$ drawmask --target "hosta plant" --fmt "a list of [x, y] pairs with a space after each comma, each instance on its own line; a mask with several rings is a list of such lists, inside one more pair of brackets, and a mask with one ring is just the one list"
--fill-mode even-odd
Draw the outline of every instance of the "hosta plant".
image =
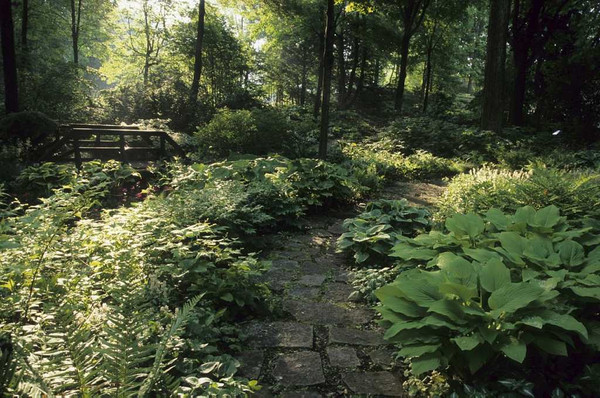
[[426, 209], [410, 206], [406, 199], [399, 200], [379, 200], [368, 203], [365, 207], [365, 211], [356, 217], [344, 221], [343, 226], [346, 232], [340, 236], [337, 243], [339, 251], [346, 251], [352, 253], [357, 264], [363, 263], [369, 260], [383, 262], [387, 262], [390, 250], [398, 240], [398, 236], [413, 236], [417, 233], [427, 229], [430, 223], [429, 219], [430, 215]]
[[596, 313], [600, 294], [600, 250], [597, 246], [599, 237], [590, 234], [589, 229], [573, 229], [555, 206], [550, 206], [537, 211], [530, 207], [524, 207], [509, 215], [495, 209], [489, 210], [485, 216], [457, 214], [446, 221], [447, 232], [434, 231], [413, 238], [405, 238], [393, 248], [392, 256], [399, 259], [398, 268], [404, 270], [394, 282], [379, 289], [376, 294], [382, 304], [380, 311], [388, 330], [385, 337], [400, 345], [399, 355], [411, 359], [412, 371], [417, 374], [430, 370], [448, 368], [450, 372], [466, 378], [484, 368], [491, 372], [509, 361], [522, 364], [526, 358], [549, 358], [575, 355], [582, 366], [600, 350], [600, 336]]

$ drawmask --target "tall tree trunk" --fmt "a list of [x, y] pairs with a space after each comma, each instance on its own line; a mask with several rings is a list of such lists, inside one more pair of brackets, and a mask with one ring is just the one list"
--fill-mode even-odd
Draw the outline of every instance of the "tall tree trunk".
[[204, 33], [205, 23], [205, 0], [200, 0], [199, 6], [198, 10], [199, 10], [198, 18], [197, 33], [195, 48], [195, 53], [194, 74], [193, 81], [191, 86], [190, 95], [190, 103], [195, 103], [198, 96], [199, 86], [202, 70], [203, 63], [202, 62], [202, 54]]
[[334, 0], [328, 0], [325, 36], [325, 49], [323, 55], [323, 96], [321, 108], [320, 133], [319, 140], [319, 156], [321, 159], [325, 159], [327, 155], [327, 148], [329, 121], [329, 110], [330, 100], [331, 82], [333, 63], [333, 52], [334, 30]]
[[28, 53], [28, 32], [29, 10], [29, 0], [23, 0], [22, 6], [22, 10], [21, 33], [21, 45], [24, 53]]
[[346, 98], [346, 71], [344, 49], [344, 28], [343, 23], [339, 22], [339, 30], [336, 36], [337, 40], [338, 76], [338, 106], [343, 106]]
[[304, 107], [306, 100], [306, 95], [308, 76], [308, 70], [307, 59], [308, 55], [305, 46], [303, 53], [302, 68], [300, 96], [300, 105]]
[[525, 46], [517, 45], [513, 46], [515, 66], [515, 73], [512, 97], [511, 100], [511, 106], [509, 114], [509, 119], [510, 123], [517, 126], [521, 126], [523, 123], [523, 111], [525, 100], [527, 73], [529, 68], [527, 59], [528, 57], [528, 50]]
[[487, 41], [487, 50], [485, 68], [483, 99], [483, 105], [481, 121], [481, 128], [485, 130], [491, 130], [499, 132], [502, 128], [503, 120], [504, 75], [506, 52], [506, 44], [508, 23], [510, 11], [510, 0], [490, 0], [490, 12]]
[[18, 112], [18, 97], [17, 74], [14, 35], [14, 29], [12, 15], [11, 0], [0, 0], [0, 26], [1, 42], [3, 62], [3, 72], [5, 91], [5, 109], [6, 113]]
[[81, 12], [82, 4], [82, 0], [77, 0], [77, 6], [76, 4], [76, 0], [71, 0], [71, 33], [72, 39], [73, 57], [73, 61], [75, 65], [79, 65], [79, 49], [78, 44], [80, 29]]
[[[319, 115], [321, 107], [323, 80], [324, 65], [323, 56], [325, 49], [325, 28], [324, 28], [322, 34], [319, 35], [319, 60], [317, 78], [317, 84], [315, 101], [313, 110], [313, 114], [316, 119]], [[319, 15], [323, 15], [323, 11], [321, 8]], [[325, 21], [324, 27], [328, 23]]]
[[395, 109], [401, 113], [404, 94], [406, 75], [407, 77], [407, 70], [409, 49], [410, 41], [410, 35], [405, 32], [402, 38], [400, 55], [401, 59], [397, 85], [395, 99]]
[[432, 52], [433, 50], [431, 46], [427, 49], [426, 76], [424, 85], [423, 112], [424, 113], [428, 112], [427, 111], [429, 96], [431, 88], [432, 70]]
[[375, 60], [375, 70], [374, 79], [373, 83], [375, 87], [378, 87], [379, 86], [380, 74], [380, 61], [378, 55]]

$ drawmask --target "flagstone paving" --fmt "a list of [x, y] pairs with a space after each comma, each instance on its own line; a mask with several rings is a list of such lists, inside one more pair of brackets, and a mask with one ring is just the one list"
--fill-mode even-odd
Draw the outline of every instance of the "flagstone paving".
[[271, 239], [277, 245], [265, 256], [272, 261], [271, 269], [260, 280], [269, 283], [276, 297], [281, 297], [279, 311], [273, 312], [283, 314], [280, 319], [250, 322], [242, 327], [251, 351], [243, 352], [238, 358], [241, 364], [240, 373], [246, 377], [256, 379], [263, 388], [257, 395], [261, 397], [308, 398], [354, 396], [402, 396], [402, 373], [393, 363], [393, 350], [383, 338], [383, 330], [375, 323], [377, 316], [372, 308], [349, 297], [354, 290], [351, 284], [352, 275], [344, 255], [335, 252], [335, 242], [343, 230], [342, 226], [343, 218], [317, 217], [307, 220], [309, 228], [301, 233]]

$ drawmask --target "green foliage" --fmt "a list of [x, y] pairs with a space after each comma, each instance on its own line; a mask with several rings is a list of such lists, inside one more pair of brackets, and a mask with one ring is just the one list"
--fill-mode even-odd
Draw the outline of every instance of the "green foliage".
[[39, 144], [51, 138], [53, 138], [58, 129], [58, 124], [40, 112], [21, 112], [10, 114], [0, 119], [0, 140], [5, 141], [10, 139], [24, 141], [29, 140], [35, 145]]
[[410, 180], [420, 180], [438, 178], [453, 175], [461, 171], [462, 166], [453, 160], [435, 156], [430, 153], [419, 150], [407, 157], [398, 152], [400, 147], [397, 142], [384, 140], [376, 143], [360, 145], [353, 143], [346, 145], [342, 148], [343, 153], [349, 160], [350, 166], [363, 184], [379, 189], [387, 179]]
[[257, 155], [262, 155], [275, 151], [281, 150], [291, 137], [287, 120], [280, 112], [271, 109], [237, 110], [233, 111], [226, 108], [219, 111], [207, 125], [199, 129], [196, 134], [201, 153], [219, 157], [223, 157], [233, 153], [251, 153]]
[[369, 263], [385, 264], [391, 249], [398, 240], [399, 235], [411, 237], [428, 228], [430, 224], [429, 219], [429, 213], [426, 209], [416, 208], [409, 205], [406, 199], [400, 200], [378, 200], [367, 204], [364, 212], [354, 218], [345, 220], [343, 226], [346, 232], [340, 236], [337, 242], [338, 250], [352, 253], [356, 263], [360, 264], [369, 261]]
[[435, 215], [436, 219], [441, 220], [456, 212], [483, 212], [488, 209], [494, 207], [507, 211], [513, 211], [522, 206], [529, 205], [537, 209], [553, 204], [559, 207], [563, 213], [572, 220], [576, 220], [586, 217], [597, 217], [600, 201], [600, 174], [592, 171], [561, 171], [554, 169], [536, 168], [528, 172], [521, 171], [513, 172], [487, 167], [483, 167], [465, 174], [458, 175], [452, 179], [445, 194], [437, 204], [438, 210]]
[[416, 374], [449, 366], [449, 371], [468, 380], [471, 374], [483, 375], [493, 373], [497, 377], [508, 359], [520, 364], [539, 355], [550, 358], [571, 355], [584, 363], [600, 349], [600, 341], [593, 309], [599, 301], [600, 276], [598, 262], [597, 236], [589, 234], [589, 229], [572, 229], [556, 207], [550, 206], [537, 211], [530, 207], [519, 208], [513, 215], [507, 215], [496, 209], [489, 210], [483, 218], [474, 214], [458, 214], [446, 220], [447, 233], [435, 231], [396, 244], [391, 255], [402, 260], [400, 268], [414, 268], [401, 273], [394, 282], [378, 290], [376, 294], [383, 304], [380, 311], [387, 326], [386, 338], [400, 345], [399, 355], [411, 359], [411, 370]]

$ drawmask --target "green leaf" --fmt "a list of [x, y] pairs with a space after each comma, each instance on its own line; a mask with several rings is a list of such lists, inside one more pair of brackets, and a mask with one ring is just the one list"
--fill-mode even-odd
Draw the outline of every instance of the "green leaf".
[[496, 318], [503, 313], [513, 313], [519, 309], [524, 308], [532, 302], [541, 297], [545, 290], [538, 286], [529, 282], [525, 282], [521, 283], [511, 283], [503, 286], [491, 294], [489, 299], [488, 304], [492, 310], [491, 314]]
[[506, 230], [507, 227], [511, 220], [500, 210], [496, 208], [490, 208], [485, 214], [486, 220], [496, 227], [500, 231]]
[[593, 298], [597, 300], [600, 300], [600, 287], [596, 287], [592, 288], [592, 287], [573, 286], [569, 288], [574, 293], [580, 297]]
[[512, 338], [510, 343], [501, 347], [501, 351], [508, 357], [519, 363], [523, 362], [526, 356], [527, 350], [526, 344], [523, 342], [514, 338]]
[[547, 336], [536, 335], [532, 342], [541, 349], [546, 352], [553, 355], [566, 356], [568, 355], [567, 347], [564, 342]]
[[462, 336], [450, 339], [455, 342], [458, 347], [463, 351], [470, 351], [479, 345], [482, 341], [481, 336], [474, 334], [470, 336]]
[[561, 259], [563, 263], [568, 266], [577, 266], [582, 264], [585, 259], [585, 254], [583, 246], [576, 242], [571, 240], [568, 240], [561, 242], [557, 245], [557, 249], [559, 253]]
[[480, 235], [485, 230], [485, 225], [482, 219], [478, 215], [471, 213], [467, 214], [457, 214], [447, 219], [445, 224], [447, 229], [455, 234], [459, 238], [467, 234], [470, 238], [474, 238]]
[[524, 238], [519, 234], [515, 232], [503, 232], [498, 235], [502, 247], [510, 254], [514, 256], [522, 256], [524, 251], [527, 246], [527, 239]]
[[551, 205], [537, 211], [530, 225], [536, 227], [552, 228], [559, 222], [561, 221], [560, 211], [555, 205]]
[[430, 260], [439, 253], [435, 250], [427, 249], [413, 246], [405, 243], [399, 243], [394, 246], [390, 254], [391, 257], [396, 257], [401, 258], [405, 260]]
[[482, 288], [489, 292], [494, 292], [502, 287], [511, 283], [510, 271], [500, 260], [489, 260], [481, 269], [479, 275]]
[[441, 363], [440, 356], [436, 354], [432, 353], [430, 354], [426, 354], [417, 358], [411, 359], [411, 372], [415, 375], [419, 375], [426, 372], [434, 370], [440, 367]]
[[428, 353], [432, 353], [436, 351], [436, 350], [440, 348], [440, 344], [419, 344], [421, 345], [407, 346], [403, 346], [398, 353], [401, 356], [406, 358], [417, 357], [421, 356]]

